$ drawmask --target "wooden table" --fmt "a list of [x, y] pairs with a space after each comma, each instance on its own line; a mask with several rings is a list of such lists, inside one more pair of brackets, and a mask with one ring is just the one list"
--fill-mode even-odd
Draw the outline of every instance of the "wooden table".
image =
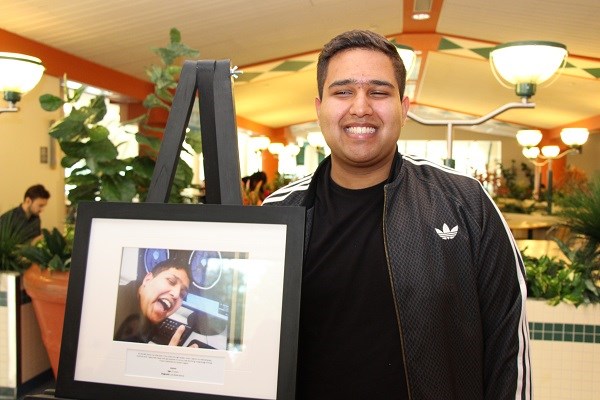
[[561, 223], [562, 220], [558, 217], [545, 215], [536, 215], [516, 213], [502, 213], [508, 225], [516, 239], [521, 239], [524, 232], [527, 239], [534, 239], [534, 236], [541, 239], [545, 239], [545, 234], [549, 228], [557, 224]]

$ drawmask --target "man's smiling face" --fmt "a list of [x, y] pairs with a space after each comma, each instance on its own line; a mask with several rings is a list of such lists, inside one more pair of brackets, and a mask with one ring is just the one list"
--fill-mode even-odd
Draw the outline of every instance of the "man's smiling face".
[[322, 99], [316, 99], [316, 107], [320, 125], [328, 145], [332, 152], [332, 176], [335, 180], [334, 170], [355, 171], [367, 171], [389, 168], [396, 150], [396, 145], [408, 108], [408, 99], [401, 99], [398, 85], [392, 63], [388, 56], [380, 52], [364, 49], [351, 49], [336, 54], [330, 61], [324, 83]]
[[187, 273], [182, 269], [170, 268], [163, 271], [154, 276], [149, 272], [145, 277], [142, 284], [139, 289], [140, 308], [142, 313], [153, 323], [156, 324], [161, 322], [176, 311], [181, 305], [187, 294], [190, 283]]

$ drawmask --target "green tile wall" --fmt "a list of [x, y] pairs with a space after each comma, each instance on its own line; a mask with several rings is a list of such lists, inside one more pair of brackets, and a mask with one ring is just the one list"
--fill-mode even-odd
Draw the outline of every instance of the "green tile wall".
[[529, 322], [530, 335], [530, 339], [534, 340], [555, 341], [582, 343], [600, 343], [600, 325], [589, 325], [540, 322]]

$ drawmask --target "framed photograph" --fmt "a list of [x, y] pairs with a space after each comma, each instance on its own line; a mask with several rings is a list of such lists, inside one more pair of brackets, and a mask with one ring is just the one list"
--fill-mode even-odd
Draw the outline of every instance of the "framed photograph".
[[294, 398], [302, 262], [304, 235], [304, 209], [300, 207], [261, 207], [210, 205], [93, 202], [79, 204], [56, 392], [56, 397], [79, 399], [109, 398], [114, 400], [135, 398], [170, 399], [265, 399], [289, 400]]

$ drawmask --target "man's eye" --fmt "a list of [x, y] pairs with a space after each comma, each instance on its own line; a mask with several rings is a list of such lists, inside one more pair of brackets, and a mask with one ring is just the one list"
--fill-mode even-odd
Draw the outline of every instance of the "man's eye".
[[350, 95], [351, 93], [351, 91], [349, 90], [339, 90], [335, 92], [334, 91], [334, 95], [341, 95], [339, 96]]
[[371, 94], [376, 97], [381, 97], [388, 96], [388, 92], [384, 91], [375, 91], [371, 92]]

